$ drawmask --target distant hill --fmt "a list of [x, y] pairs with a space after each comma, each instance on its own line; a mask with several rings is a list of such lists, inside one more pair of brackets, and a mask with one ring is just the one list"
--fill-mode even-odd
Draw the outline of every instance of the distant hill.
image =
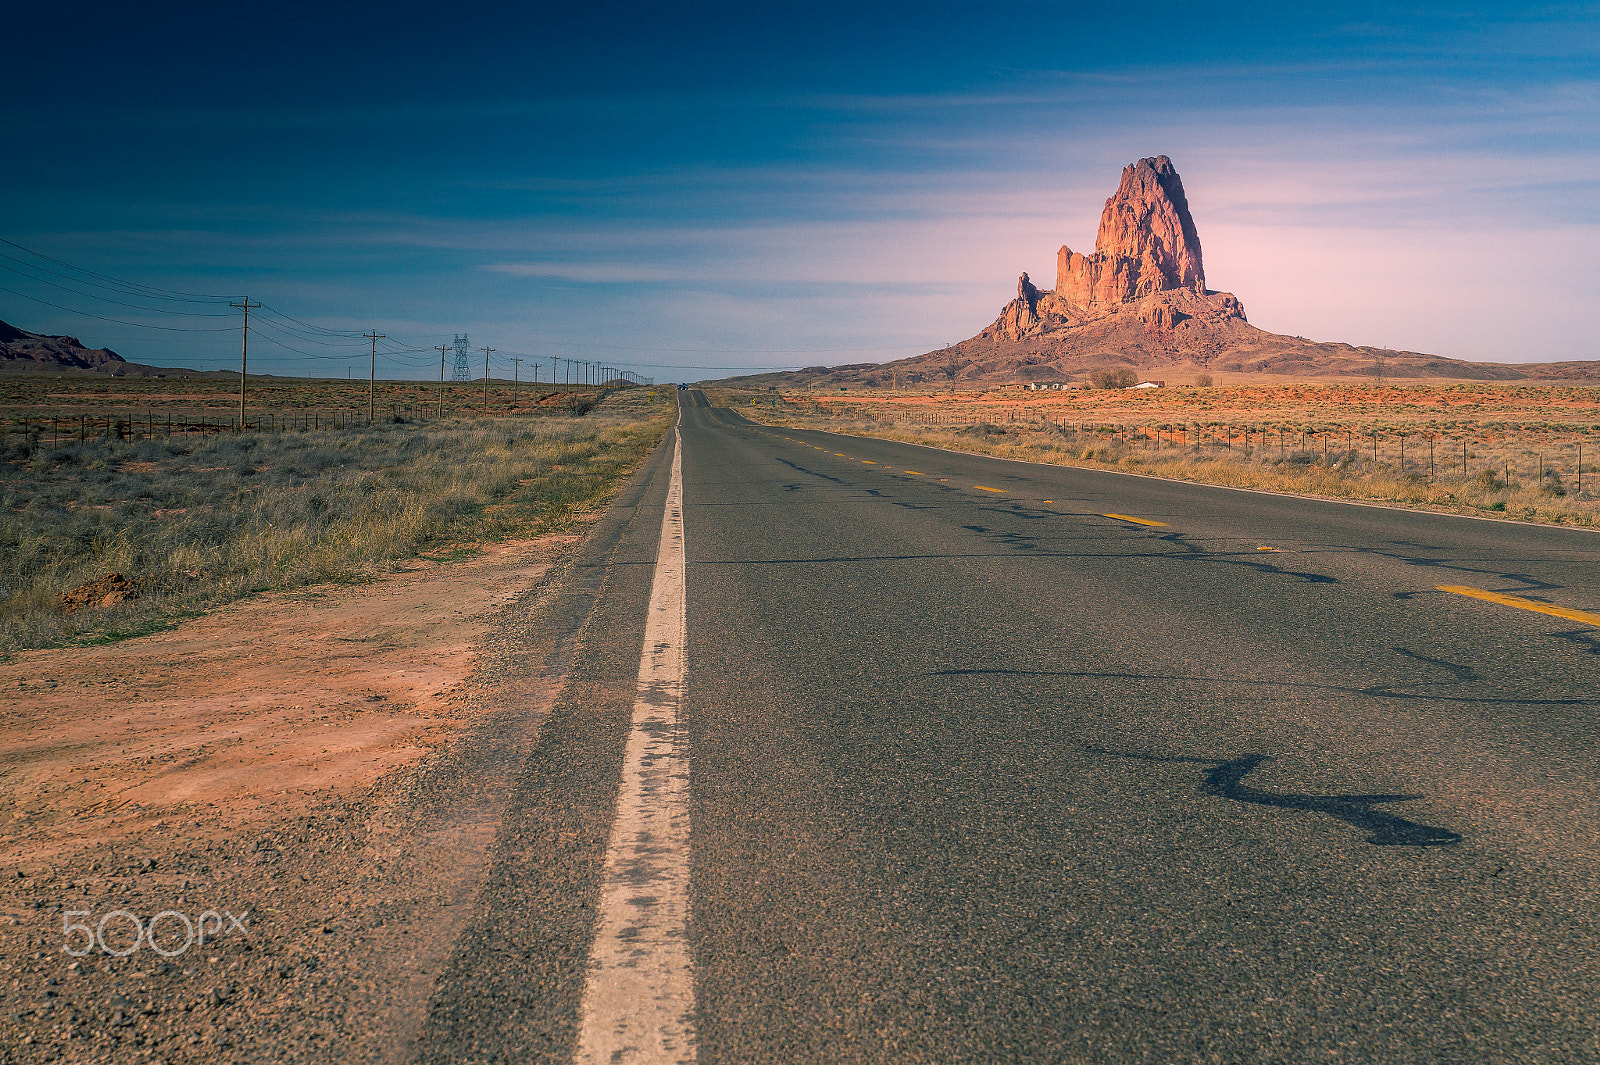
[[1004, 307], [995, 321], [974, 337], [948, 348], [885, 364], [856, 364], [740, 378], [741, 383], [778, 384], [944, 386], [1083, 381], [1096, 369], [1130, 368], [1141, 375], [1179, 378], [1206, 373], [1282, 375], [1287, 378], [1384, 375], [1399, 378], [1519, 381], [1600, 381], [1600, 360], [1531, 364], [1481, 363], [1422, 353], [1322, 342], [1271, 333], [1251, 325], [1237, 295], [1207, 289], [1199, 238], [1178, 173], [1165, 155], [1139, 160], [1124, 169], [1118, 191], [1106, 201], [1093, 254], [1084, 256], [1063, 245], [1057, 253], [1057, 277], [1053, 290], [1039, 290], [1025, 272], [1018, 280], [1018, 296]]
[[35, 334], [0, 320], [0, 373], [102, 373], [117, 376], [218, 376], [214, 373], [184, 368], [158, 367], [129, 362], [109, 348], [88, 348], [76, 337]]

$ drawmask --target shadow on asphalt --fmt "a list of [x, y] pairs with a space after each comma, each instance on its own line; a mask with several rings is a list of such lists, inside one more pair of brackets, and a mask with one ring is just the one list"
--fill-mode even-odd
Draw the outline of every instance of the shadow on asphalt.
[[1274, 792], [1250, 786], [1243, 780], [1264, 762], [1272, 759], [1257, 753], [1227, 760], [1185, 756], [1160, 756], [1137, 752], [1090, 748], [1094, 752], [1122, 758], [1165, 763], [1193, 763], [1210, 766], [1201, 787], [1203, 793], [1243, 803], [1324, 814], [1368, 832], [1367, 842], [1378, 846], [1444, 846], [1460, 842], [1463, 836], [1449, 829], [1417, 823], [1375, 808], [1382, 804], [1411, 801], [1426, 797], [1418, 794], [1315, 795], [1289, 792]]

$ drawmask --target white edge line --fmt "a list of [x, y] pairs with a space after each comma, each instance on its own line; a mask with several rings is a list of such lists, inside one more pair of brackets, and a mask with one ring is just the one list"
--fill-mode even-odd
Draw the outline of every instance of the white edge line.
[[688, 753], [680, 716], [686, 671], [686, 577], [680, 409], [674, 429], [674, 450], [633, 705], [587, 969], [576, 1061], [582, 1065], [691, 1065], [697, 1059], [693, 964], [688, 938], [689, 864]]

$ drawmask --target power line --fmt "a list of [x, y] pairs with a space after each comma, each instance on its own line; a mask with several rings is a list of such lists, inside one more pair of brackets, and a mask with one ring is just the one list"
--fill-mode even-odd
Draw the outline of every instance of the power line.
[[308, 323], [270, 307], [265, 307], [267, 311], [280, 317], [312, 333], [345, 339], [354, 339], [360, 335], [355, 330], [339, 330]]
[[0, 291], [7, 292], [62, 311], [116, 324], [126, 325], [131, 327], [173, 332], [231, 332], [231, 326], [209, 327], [194, 327], [160, 326], [114, 318], [58, 304], [27, 293], [0, 286]]
[[[36, 272], [49, 274], [67, 281], [82, 281], [27, 264], [10, 256], [0, 255], [0, 259], [21, 265], [10, 265], [6, 262], [0, 262], [0, 268], [41, 284], [93, 300], [153, 313], [182, 316], [211, 317], [232, 317], [225, 312], [215, 313], [177, 310], [161, 307], [154, 307], [121, 301], [91, 292], [86, 292], [46, 277], [36, 276]], [[112, 290], [127, 294], [120, 290]]]
[[127, 294], [144, 294], [158, 298], [218, 303], [230, 301], [233, 297], [222, 295], [190, 293], [165, 289], [117, 278], [86, 269], [23, 246], [0, 236], [0, 243], [67, 269], [94, 279], [131, 290]]
[[[308, 361], [351, 361], [361, 353], [349, 349], [364, 338], [372, 342], [368, 357], [375, 363], [378, 339], [384, 339], [383, 354], [407, 367], [423, 367], [436, 347], [400, 337], [325, 326], [301, 320], [261, 301], [163, 288], [81, 267], [0, 237], [0, 244], [21, 254], [0, 253], [0, 269], [27, 280], [85, 299], [156, 315], [213, 318], [230, 316], [223, 308], [243, 310], [245, 319], [241, 349], [242, 363], [247, 359], [249, 310], [258, 310], [256, 328], [261, 340]], [[226, 333], [232, 326], [192, 326], [160, 325], [106, 315], [60, 303], [5, 285], [0, 290], [69, 314], [133, 328], [166, 332]], [[572, 380], [587, 380], [596, 373], [609, 381], [614, 369], [599, 363], [552, 356], [553, 381], [557, 365], [564, 363]], [[465, 334], [457, 336], [456, 380], [472, 380]], [[175, 309], [135, 301], [162, 301], [215, 307], [214, 311]], [[525, 358], [536, 367], [542, 356], [527, 352], [503, 353]], [[320, 354], [305, 350], [300, 344], [333, 349], [339, 353]], [[691, 369], [759, 369], [751, 367], [695, 367]], [[683, 351], [708, 349], [639, 348], [643, 350]], [[241, 369], [241, 418], [245, 368]], [[374, 366], [368, 378], [376, 378]]]
[[[358, 357], [362, 353], [358, 350], [348, 355], [331, 355], [310, 353], [286, 343], [271, 334], [270, 330], [281, 328], [269, 321], [261, 321], [258, 317], [257, 330], [264, 338], [275, 344], [288, 350], [294, 351], [308, 359], [331, 361], [348, 361]], [[269, 332], [261, 332], [264, 328]]]

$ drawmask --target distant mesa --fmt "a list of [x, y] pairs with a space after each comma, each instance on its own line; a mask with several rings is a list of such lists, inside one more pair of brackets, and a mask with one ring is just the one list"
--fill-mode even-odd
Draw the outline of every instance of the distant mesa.
[[1281, 375], [1294, 378], [1382, 375], [1393, 378], [1507, 380], [1600, 380], [1600, 361], [1531, 364], [1479, 363], [1408, 351], [1395, 351], [1270, 333], [1248, 323], [1242, 301], [1232, 293], [1208, 288], [1199, 236], [1181, 178], [1167, 155], [1140, 159], [1124, 168], [1115, 194], [1105, 201], [1092, 255], [1059, 247], [1054, 288], [1044, 291], [1025, 273], [1018, 279], [1017, 293], [992, 324], [966, 342], [892, 363], [808, 368], [797, 373], [753, 375], [762, 383], [894, 386], [973, 385], [1083, 381], [1096, 370], [1130, 369], [1143, 376], [1155, 370], [1181, 378], [1184, 373]]

